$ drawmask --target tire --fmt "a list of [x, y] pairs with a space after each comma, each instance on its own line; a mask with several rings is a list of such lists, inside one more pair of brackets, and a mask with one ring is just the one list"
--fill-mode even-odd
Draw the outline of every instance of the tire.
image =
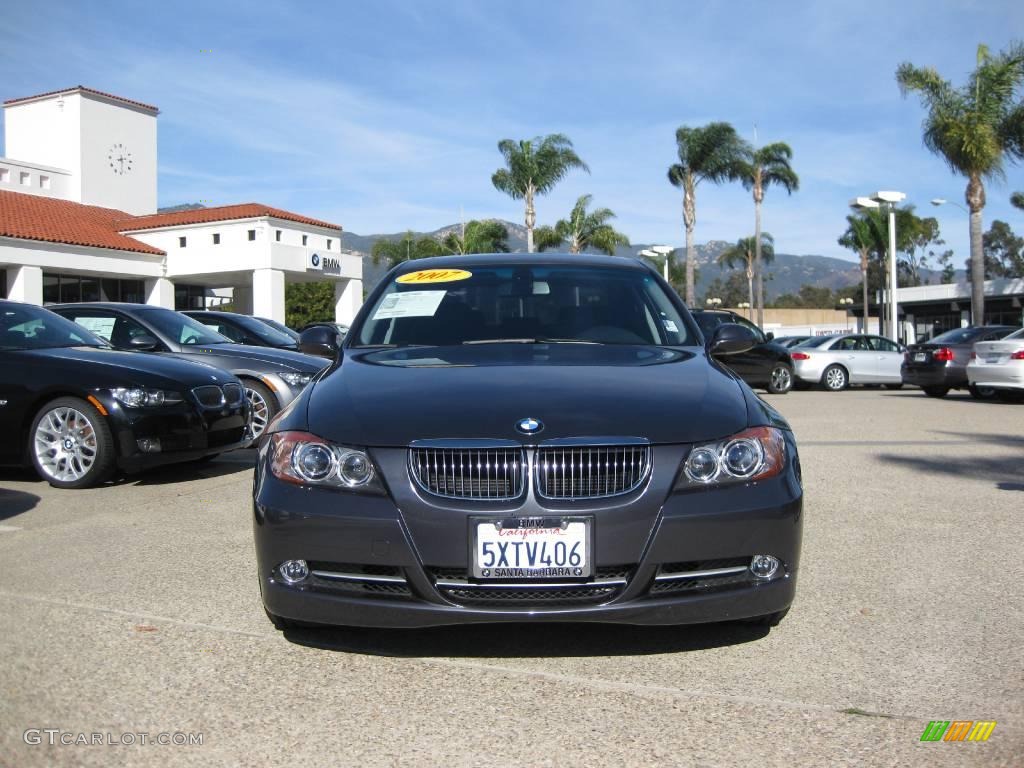
[[783, 363], [776, 363], [771, 370], [769, 381], [767, 387], [768, 392], [774, 394], [787, 394], [793, 385], [793, 373], [791, 368], [787, 365]]
[[848, 373], [846, 369], [840, 365], [833, 364], [827, 367], [823, 372], [821, 382], [827, 391], [841, 391], [847, 388], [849, 384]]
[[968, 390], [972, 397], [976, 399], [993, 399], [996, 395], [996, 390], [991, 387], [980, 387], [974, 384], [969, 384]]
[[903, 383], [894, 383], [892, 384], [884, 384], [885, 388], [891, 390], [899, 390], [904, 386]]
[[113, 438], [107, 421], [92, 404], [85, 400], [73, 397], [60, 397], [44, 405], [33, 419], [28, 436], [28, 450], [33, 466], [40, 477], [54, 487], [65, 489], [78, 489], [93, 486], [106, 480], [115, 470], [116, 458]]
[[923, 390], [927, 397], [942, 398], [948, 394], [950, 388], [944, 387], [924, 387]]
[[270, 422], [280, 410], [280, 405], [276, 397], [267, 386], [257, 381], [250, 379], [241, 379], [250, 407], [250, 427], [253, 439], [252, 444], [256, 444]]
[[755, 626], [774, 627], [778, 625], [785, 617], [788, 613], [790, 609], [789, 608], [773, 613], [757, 617], [754, 617], [742, 620], [742, 623]]

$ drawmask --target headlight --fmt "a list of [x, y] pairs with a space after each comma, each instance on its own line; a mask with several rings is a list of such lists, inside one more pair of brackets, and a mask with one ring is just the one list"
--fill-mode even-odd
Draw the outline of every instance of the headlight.
[[178, 392], [154, 389], [134, 388], [115, 388], [110, 390], [111, 396], [124, 406], [133, 408], [148, 407], [177, 404], [182, 402], [182, 396]]
[[676, 485], [677, 490], [732, 482], [748, 482], [765, 479], [780, 474], [785, 466], [785, 443], [781, 430], [770, 427], [755, 427], [720, 441], [694, 446], [684, 464]]
[[383, 489], [368, 453], [361, 450], [331, 443], [309, 433], [296, 431], [285, 431], [270, 435], [271, 472], [278, 479], [296, 484], [322, 486], [381, 494]]
[[296, 372], [287, 372], [285, 373], [278, 373], [279, 377], [292, 387], [301, 388], [305, 386], [312, 380], [312, 374], [304, 374]]

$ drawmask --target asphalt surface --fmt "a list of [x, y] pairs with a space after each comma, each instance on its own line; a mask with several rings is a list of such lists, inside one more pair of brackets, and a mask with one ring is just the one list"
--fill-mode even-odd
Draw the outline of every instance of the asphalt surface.
[[[230, 455], [203, 467], [169, 468], [103, 488], [76, 492], [57, 491], [22, 472], [0, 472], [0, 766], [125, 765], [537, 766], [1024, 765], [1024, 536], [1024, 405], [976, 402], [954, 393], [940, 402], [915, 391], [853, 390], [841, 393], [797, 392], [770, 400], [790, 419], [800, 442], [806, 487], [804, 548], [797, 600], [788, 618], [773, 631], [723, 625], [666, 628], [516, 625], [415, 631], [303, 630], [281, 635], [264, 618], [256, 584], [249, 501], [252, 452]], [[919, 739], [929, 720], [995, 720], [998, 724], [986, 743], [922, 743]], [[160, 734], [202, 734], [202, 745], [153, 744]], [[115, 744], [59, 745], [94, 734]]]

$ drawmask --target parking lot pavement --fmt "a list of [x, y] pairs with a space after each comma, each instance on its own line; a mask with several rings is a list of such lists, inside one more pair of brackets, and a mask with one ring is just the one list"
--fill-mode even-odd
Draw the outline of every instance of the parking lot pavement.
[[[0, 630], [4, 639], [0, 678], [0, 765], [319, 765], [694, 765], [1020, 765], [1024, 751], [1024, 613], [1021, 523], [1024, 499], [1024, 405], [977, 402], [954, 393], [939, 402], [914, 391], [854, 390], [840, 393], [800, 392], [769, 399], [790, 419], [800, 443], [806, 488], [804, 549], [797, 601], [788, 618], [773, 631], [724, 625], [666, 628], [571, 626], [445, 628], [427, 631], [303, 630], [281, 635], [263, 617], [255, 575], [249, 501], [252, 452], [233, 454], [206, 465], [170, 468], [90, 491], [57, 491], [23, 473], [0, 473]], [[995, 720], [998, 724], [986, 743], [921, 743], [920, 737], [929, 720]], [[83, 734], [136, 744], [68, 745], [26, 744], [27, 729], [60, 729], [66, 741]], [[152, 745], [159, 733], [202, 734], [202, 745]]]

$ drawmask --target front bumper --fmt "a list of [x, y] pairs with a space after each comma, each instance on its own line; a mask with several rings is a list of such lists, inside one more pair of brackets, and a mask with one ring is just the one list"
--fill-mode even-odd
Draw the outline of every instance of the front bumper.
[[[265, 608], [272, 614], [288, 619], [323, 624], [382, 627], [420, 627], [469, 623], [518, 622], [607, 622], [633, 624], [681, 624], [734, 620], [770, 614], [788, 608], [794, 599], [802, 534], [802, 496], [796, 460], [779, 476], [760, 483], [669, 494], [658, 511], [653, 526], [644, 518], [642, 542], [629, 563], [596, 562], [598, 571], [621, 571], [622, 583], [596, 599], [507, 603], [460, 598], [475, 587], [465, 574], [467, 562], [461, 562], [461, 578], [471, 585], [468, 590], [450, 589], [452, 568], [441, 569], [423, 562], [409, 526], [391, 498], [306, 488], [280, 482], [265, 471], [265, 456], [261, 456], [256, 472], [254, 528], [260, 587]], [[666, 574], [689, 568], [703, 574], [702, 566], [747, 563], [753, 554], [772, 554], [782, 562], [778, 576], [761, 582], [748, 572], [719, 577], [666, 580]], [[304, 559], [316, 573], [345, 572], [356, 575], [343, 583], [315, 577], [300, 586], [288, 586], [277, 577], [276, 566], [288, 559]], [[466, 517], [486, 509], [437, 520], [439, 525], [455, 532], [466, 530]], [[579, 593], [601, 592], [595, 581], [578, 581]], [[595, 513], [596, 536], [602, 536], [602, 511]], [[535, 583], [526, 582], [523, 596], [539, 591]]]
[[[209, 411], [204, 411], [188, 401], [170, 406], [132, 409], [124, 407], [111, 398], [100, 393], [94, 393], [108, 412], [107, 421], [115, 441], [118, 467], [123, 471], [133, 473], [157, 466], [188, 461], [244, 447], [251, 441], [248, 435], [248, 403], [243, 400], [242, 405]], [[159, 440], [160, 450], [155, 452], [143, 451], [139, 441]]]

